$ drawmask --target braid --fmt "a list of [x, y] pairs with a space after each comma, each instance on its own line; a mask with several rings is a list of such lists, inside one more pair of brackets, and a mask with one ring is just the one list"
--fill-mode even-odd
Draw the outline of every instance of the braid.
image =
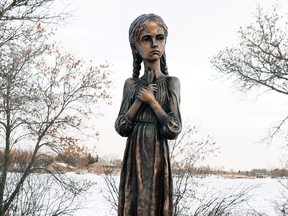
[[166, 65], [163, 70], [162, 68], [162, 73], [167, 76], [168, 76], [168, 67]]
[[161, 68], [162, 73], [167, 76], [168, 76], [168, 68], [166, 62], [166, 55], [165, 51], [164, 51], [160, 60]]
[[132, 51], [133, 57], [133, 76], [134, 78], [138, 78], [140, 73], [142, 60], [141, 56], [137, 55], [136, 53]]

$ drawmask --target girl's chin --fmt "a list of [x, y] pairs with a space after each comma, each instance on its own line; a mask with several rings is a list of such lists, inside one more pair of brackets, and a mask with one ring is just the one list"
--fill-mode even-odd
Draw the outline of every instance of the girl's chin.
[[160, 56], [156, 56], [158, 57], [154, 57], [147, 59], [145, 59], [146, 61], [151, 62], [155, 62], [160, 60]]

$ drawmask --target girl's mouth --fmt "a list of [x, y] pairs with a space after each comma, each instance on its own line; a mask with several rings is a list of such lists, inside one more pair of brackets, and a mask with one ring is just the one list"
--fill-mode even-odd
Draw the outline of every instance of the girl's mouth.
[[153, 54], [159, 54], [160, 52], [156, 50], [154, 50], [149, 53]]

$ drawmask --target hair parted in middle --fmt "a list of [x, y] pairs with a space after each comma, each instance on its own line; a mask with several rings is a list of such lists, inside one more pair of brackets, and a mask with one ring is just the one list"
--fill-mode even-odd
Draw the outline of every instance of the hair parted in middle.
[[[136, 46], [135, 44], [139, 38], [140, 34], [145, 28], [147, 26], [149, 22], [154, 21], [159, 26], [163, 28], [165, 36], [165, 42], [167, 39], [168, 33], [168, 29], [162, 18], [155, 14], [151, 13], [149, 14], [143, 14], [137, 17], [131, 24], [129, 30], [129, 40], [132, 51], [133, 59], [133, 77], [138, 78], [140, 73], [141, 68], [141, 64], [143, 60], [139, 53], [136, 53]], [[165, 49], [160, 60], [162, 74], [168, 75], [168, 69], [166, 63], [166, 56]]]

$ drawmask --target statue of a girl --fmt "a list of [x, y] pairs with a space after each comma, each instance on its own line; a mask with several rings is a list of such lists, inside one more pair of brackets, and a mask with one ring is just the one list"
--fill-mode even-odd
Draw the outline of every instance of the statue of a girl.
[[[167, 27], [161, 17], [154, 14], [143, 14], [134, 20], [131, 25], [129, 31], [129, 39], [133, 56], [133, 77], [126, 80], [124, 86], [123, 97], [120, 111], [115, 124], [116, 131], [122, 136], [128, 137], [124, 155], [120, 180], [118, 214], [120, 216], [172, 216], [173, 210], [173, 187], [168, 144], [167, 139], [175, 139], [181, 130], [181, 119], [179, 107], [180, 97], [180, 83], [178, 78], [169, 76], [166, 65], [165, 46], [168, 34]], [[144, 64], [145, 72], [143, 76], [139, 78], [142, 60]]]

